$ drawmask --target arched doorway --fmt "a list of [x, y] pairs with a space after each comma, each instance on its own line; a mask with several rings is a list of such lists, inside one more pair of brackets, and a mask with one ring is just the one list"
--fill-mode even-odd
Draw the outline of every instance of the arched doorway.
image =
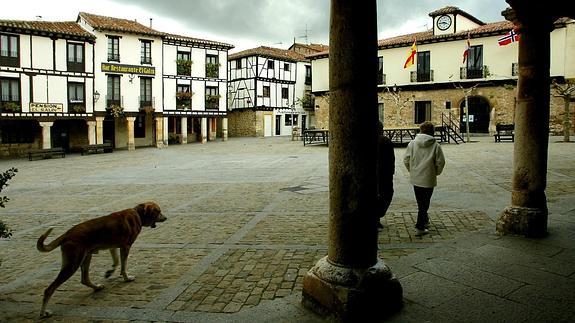
[[[478, 96], [468, 96], [469, 110], [469, 131], [472, 133], [489, 133], [490, 111], [491, 108], [488, 101], [484, 97]], [[461, 131], [466, 133], [466, 126], [464, 108], [465, 104], [465, 100], [463, 100], [460, 105], [460, 115]]]

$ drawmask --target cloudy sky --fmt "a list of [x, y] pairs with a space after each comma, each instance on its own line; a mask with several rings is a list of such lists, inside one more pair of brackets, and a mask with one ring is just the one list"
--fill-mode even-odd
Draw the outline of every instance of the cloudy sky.
[[[149, 19], [153, 17], [153, 28], [161, 31], [225, 42], [237, 46], [232, 52], [263, 45], [284, 48], [288, 48], [294, 41], [304, 43], [328, 43], [329, 23], [329, 0], [140, 0], [3, 0], [0, 12], [0, 19], [63, 21], [75, 20], [79, 11], [136, 20], [144, 24], [149, 25]], [[377, 0], [378, 8], [378, 23], [379, 39], [425, 30], [431, 27], [431, 19], [427, 13], [446, 6], [456, 6], [486, 23], [504, 20], [500, 13], [508, 6], [504, 0]]]

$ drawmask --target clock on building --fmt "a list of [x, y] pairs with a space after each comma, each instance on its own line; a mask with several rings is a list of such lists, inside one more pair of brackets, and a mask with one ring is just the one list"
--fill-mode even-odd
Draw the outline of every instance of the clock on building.
[[437, 19], [436, 24], [439, 30], [446, 30], [451, 26], [452, 20], [450, 16], [446, 15], [442, 15]]

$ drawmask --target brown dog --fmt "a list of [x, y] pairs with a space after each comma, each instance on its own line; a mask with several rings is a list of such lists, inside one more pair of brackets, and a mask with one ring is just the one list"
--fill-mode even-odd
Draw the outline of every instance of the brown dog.
[[155, 202], [146, 202], [131, 208], [86, 221], [76, 225], [47, 245], [43, 245], [45, 240], [52, 230], [52, 227], [37, 240], [37, 249], [42, 252], [48, 252], [60, 246], [62, 254], [62, 264], [60, 272], [54, 282], [45, 290], [40, 316], [45, 317], [50, 316], [50, 312], [46, 310], [47, 303], [56, 289], [67, 280], [81, 267], [81, 283], [92, 288], [96, 291], [100, 290], [105, 286], [93, 284], [89, 277], [89, 268], [92, 254], [104, 249], [110, 249], [113, 260], [113, 268], [105, 273], [105, 277], [110, 277], [118, 266], [118, 256], [116, 247], [120, 249], [121, 263], [121, 274], [126, 282], [133, 281], [134, 277], [127, 275], [126, 267], [129, 251], [144, 225], [155, 229], [156, 222], [163, 222], [167, 219], [161, 212], [160, 208]]

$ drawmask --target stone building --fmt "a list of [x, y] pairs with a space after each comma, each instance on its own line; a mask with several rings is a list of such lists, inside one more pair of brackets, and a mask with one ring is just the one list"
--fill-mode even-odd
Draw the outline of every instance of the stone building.
[[254, 136], [259, 137], [291, 135], [314, 124], [313, 104], [311, 95], [311, 64], [303, 53], [316, 52], [318, 47], [302, 44], [294, 44], [289, 50], [267, 47], [259, 47], [232, 54], [229, 58], [229, 98], [228, 102], [229, 116], [229, 128], [230, 136]]
[[[485, 23], [456, 7], [446, 7], [430, 13], [434, 28], [426, 31], [380, 40], [378, 44], [378, 89], [379, 115], [386, 128], [411, 127], [428, 120], [440, 125], [447, 117], [455, 121], [463, 133], [467, 129], [464, 110], [466, 97], [469, 105], [469, 130], [473, 133], [493, 133], [496, 124], [514, 124], [518, 73], [517, 68], [518, 37], [513, 38], [514, 26], [508, 21]], [[575, 78], [575, 59], [572, 54], [575, 49], [575, 20], [562, 18], [555, 22], [551, 37], [551, 77], [561, 83]], [[306, 56], [311, 59], [313, 75], [312, 90], [315, 97], [315, 112], [318, 128], [328, 128], [329, 82], [328, 51]], [[561, 98], [551, 97], [551, 133], [560, 133], [563, 129], [563, 102]], [[403, 68], [415, 41], [416, 48], [413, 65]]]

